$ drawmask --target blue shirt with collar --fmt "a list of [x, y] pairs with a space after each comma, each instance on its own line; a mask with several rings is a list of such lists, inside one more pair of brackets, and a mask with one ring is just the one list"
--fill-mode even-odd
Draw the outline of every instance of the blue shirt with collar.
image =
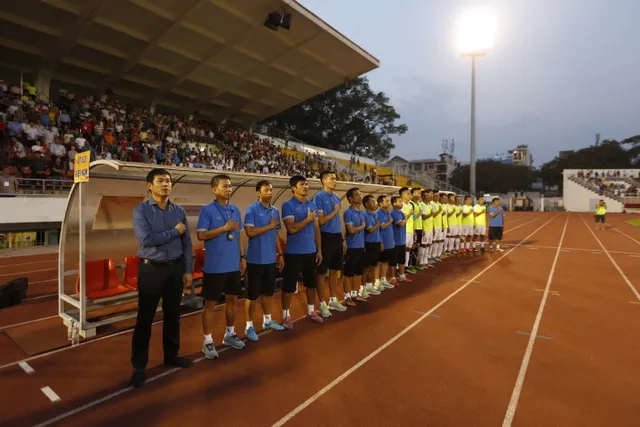
[[[133, 231], [140, 245], [137, 255], [142, 258], [158, 262], [169, 262], [184, 256], [184, 274], [192, 274], [193, 255], [192, 242], [185, 212], [182, 207], [169, 201], [165, 209], [161, 209], [153, 198], [150, 199], [136, 206], [133, 213]], [[186, 226], [186, 231], [182, 236], [175, 226], [181, 222]]]
[[277, 227], [258, 236], [250, 237], [248, 241], [247, 254], [247, 262], [253, 264], [272, 264], [276, 262], [276, 242], [278, 231], [280, 228], [280, 216], [278, 210], [273, 206], [265, 207], [260, 201], [256, 201], [247, 208], [245, 212], [245, 216], [244, 227], [251, 226], [257, 228], [263, 227], [269, 225], [272, 218], [276, 219], [278, 223]]
[[[504, 212], [502, 212], [494, 217], [490, 217], [489, 222], [489, 226], [492, 227], [503, 227], [504, 219]], [[490, 214], [495, 213], [501, 210], [503, 208], [499, 206], [497, 207], [496, 207], [492, 205], [486, 210]]]
[[[355, 227], [360, 227], [362, 224], [362, 220], [364, 217], [364, 212], [360, 210], [356, 210], [351, 206], [344, 212], [343, 217], [345, 225], [351, 224]], [[354, 234], [350, 234], [347, 229], [346, 238], [347, 248], [351, 248], [356, 249], [364, 248], [364, 228], [358, 232]]]
[[[315, 225], [312, 221], [301, 230], [293, 234], [287, 232], [286, 253], [291, 254], [307, 254], [316, 253], [317, 249], [315, 239]], [[284, 221], [290, 218], [294, 218], [294, 222], [299, 222], [305, 219], [308, 214], [308, 209], [315, 213], [317, 209], [314, 203], [307, 201], [301, 202], [293, 197], [282, 205], [282, 216]]]
[[405, 219], [405, 214], [400, 210], [394, 209], [391, 213], [391, 217], [394, 219], [392, 224], [394, 237], [394, 242], [396, 246], [406, 246], [406, 223], [401, 226], [396, 225]]
[[[316, 193], [313, 199], [313, 203], [316, 205], [318, 212], [323, 212], [323, 215], [328, 215], [332, 213], [336, 204], [341, 205], [340, 197], [334, 193], [330, 193], [322, 189], [320, 192]], [[320, 228], [321, 232], [332, 233], [342, 233], [342, 227], [338, 213], [329, 221], [321, 225]]]
[[364, 231], [365, 231], [365, 242], [370, 243], [381, 243], [381, 238], [380, 229], [379, 227], [374, 231], [370, 233], [366, 231], [366, 229], [376, 225], [377, 220], [377, 216], [375, 212], [371, 213], [365, 210], [364, 214], [366, 226]]
[[[393, 249], [395, 246], [393, 228], [393, 223], [384, 229], [380, 228], [380, 232], [381, 238], [383, 245], [383, 250]], [[381, 224], [387, 223], [391, 217], [391, 213], [383, 209], [379, 209], [376, 213], [377, 217]]]
[[205, 241], [204, 246], [206, 251], [203, 271], [208, 274], [217, 274], [240, 271], [240, 265], [241, 254], [240, 245], [240, 232], [243, 227], [240, 211], [236, 206], [229, 204], [225, 206], [215, 201], [202, 208], [198, 221], [197, 227], [197, 231], [207, 231], [216, 229], [224, 226], [230, 218], [240, 224], [239, 229], [232, 231], [233, 235], [233, 239], [229, 241], [227, 231], [214, 238]]

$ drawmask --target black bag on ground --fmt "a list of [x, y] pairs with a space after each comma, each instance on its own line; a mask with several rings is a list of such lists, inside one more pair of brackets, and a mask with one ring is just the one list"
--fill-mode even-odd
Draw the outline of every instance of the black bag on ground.
[[28, 278], [19, 278], [0, 286], [0, 308], [4, 308], [19, 304], [26, 298], [28, 287]]

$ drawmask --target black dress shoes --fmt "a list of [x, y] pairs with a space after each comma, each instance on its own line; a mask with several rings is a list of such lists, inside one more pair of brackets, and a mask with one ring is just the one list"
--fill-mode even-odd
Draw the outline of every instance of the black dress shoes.
[[190, 360], [184, 357], [176, 355], [175, 357], [164, 359], [164, 364], [184, 368], [189, 368], [193, 366], [193, 362]]
[[134, 387], [134, 388], [138, 388], [140, 387], [145, 383], [146, 379], [145, 370], [143, 369], [134, 369], [133, 373], [130, 380], [130, 385]]

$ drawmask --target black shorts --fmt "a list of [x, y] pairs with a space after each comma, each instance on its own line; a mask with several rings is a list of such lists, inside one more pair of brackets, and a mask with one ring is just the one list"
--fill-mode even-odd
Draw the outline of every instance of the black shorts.
[[348, 248], [345, 255], [345, 259], [344, 276], [347, 277], [362, 276], [365, 263], [365, 248]]
[[415, 236], [414, 246], [416, 243], [419, 247], [420, 246], [422, 242], [423, 230], [421, 229], [419, 230], [414, 230]]
[[502, 240], [503, 234], [503, 227], [489, 227], [488, 236], [488, 240]]
[[202, 298], [207, 301], [218, 301], [223, 293], [226, 295], [237, 296], [242, 294], [242, 287], [241, 276], [239, 270], [234, 272], [220, 273], [204, 273], [202, 285]]
[[376, 243], [365, 242], [365, 260], [364, 267], [373, 267], [377, 266], [380, 258], [380, 254], [381, 250], [380, 249], [381, 243], [378, 242]]
[[297, 282], [301, 277], [306, 288], [312, 289], [316, 288], [317, 276], [316, 257], [316, 253], [306, 254], [289, 254], [285, 253], [285, 265], [283, 273], [283, 285], [282, 290], [286, 293], [294, 293], [297, 288]]
[[342, 234], [338, 233], [329, 233], [321, 232], [321, 238], [322, 256], [323, 258], [322, 263], [317, 267], [318, 274], [324, 275], [328, 270], [333, 270], [338, 271], [342, 270], [343, 264], [343, 242]]
[[595, 220], [596, 224], [599, 223], [605, 223], [605, 215], [595, 215]]
[[396, 252], [395, 247], [391, 249], [384, 249], [380, 254], [379, 262], [382, 263], [387, 263], [392, 266], [396, 264]]
[[252, 301], [256, 300], [261, 296], [273, 296], [275, 290], [276, 272], [276, 263], [270, 264], [248, 264], [246, 279], [247, 298]]
[[404, 245], [399, 245], [401, 246], [397, 246], [393, 249], [396, 251], [396, 264], [402, 264], [404, 265], [406, 257], [405, 253], [406, 251], [406, 246]]

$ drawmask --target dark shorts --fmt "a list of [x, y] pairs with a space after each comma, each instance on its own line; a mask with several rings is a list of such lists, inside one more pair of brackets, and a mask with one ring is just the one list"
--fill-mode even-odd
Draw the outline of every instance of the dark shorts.
[[364, 267], [374, 267], [378, 264], [380, 257], [380, 252], [381, 252], [380, 248], [381, 244], [379, 242], [373, 243], [365, 242], [365, 260]]
[[261, 296], [265, 296], [270, 297], [274, 295], [276, 276], [276, 263], [270, 264], [248, 264], [246, 277], [247, 283], [247, 298], [252, 301], [256, 300]]
[[503, 227], [489, 227], [488, 236], [488, 240], [502, 240], [503, 234]]
[[321, 235], [322, 255], [323, 259], [321, 264], [317, 267], [318, 274], [325, 274], [329, 270], [333, 270], [338, 271], [342, 270], [343, 264], [343, 245], [342, 234], [338, 233], [328, 233], [322, 232]]
[[414, 243], [414, 245], [421, 245], [422, 241], [423, 231], [422, 229], [418, 230], [414, 230], [415, 236], [416, 237]]
[[401, 246], [397, 246], [393, 249], [396, 251], [396, 257], [395, 259], [397, 265], [402, 264], [404, 265], [406, 257], [405, 253], [406, 251], [406, 246], [404, 245], [399, 245]]
[[362, 276], [364, 267], [365, 259], [365, 248], [348, 248], [345, 255], [345, 259], [344, 276], [347, 277]]
[[285, 265], [283, 273], [283, 285], [282, 290], [286, 293], [292, 293], [296, 291], [298, 281], [301, 277], [306, 288], [312, 289], [316, 288], [317, 277], [316, 256], [315, 252], [310, 254], [285, 254]]
[[396, 264], [396, 252], [395, 247], [391, 249], [384, 249], [380, 254], [379, 262], [382, 263], [386, 263], [392, 266]]
[[202, 292], [201, 297], [207, 301], [218, 301], [223, 293], [226, 295], [237, 296], [242, 294], [242, 287], [241, 276], [239, 270], [234, 272], [222, 273], [204, 273], [203, 277]]
[[598, 223], [605, 223], [605, 215], [595, 215], [595, 222]]

